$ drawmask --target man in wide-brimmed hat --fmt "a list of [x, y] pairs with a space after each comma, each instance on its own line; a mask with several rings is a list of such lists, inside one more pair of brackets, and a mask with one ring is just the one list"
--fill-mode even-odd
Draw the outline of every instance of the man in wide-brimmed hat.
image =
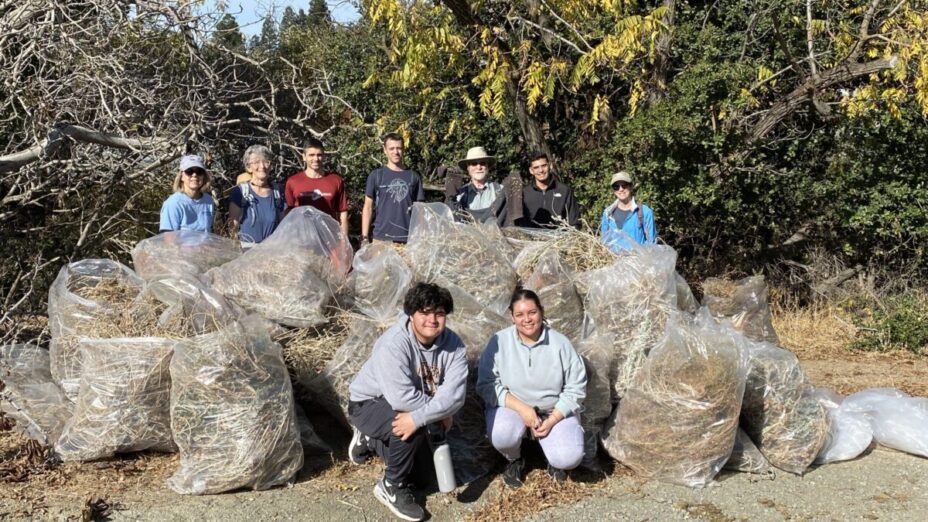
[[458, 216], [469, 216], [478, 222], [485, 222], [489, 220], [495, 220], [501, 227], [504, 223], [506, 218], [506, 198], [502, 185], [494, 181], [488, 181], [490, 171], [495, 165], [496, 161], [494, 156], [488, 154], [483, 147], [478, 146], [469, 149], [464, 159], [460, 160], [457, 164], [466, 172], [470, 179], [468, 183], [459, 189], [455, 195], [449, 198], [446, 202]]

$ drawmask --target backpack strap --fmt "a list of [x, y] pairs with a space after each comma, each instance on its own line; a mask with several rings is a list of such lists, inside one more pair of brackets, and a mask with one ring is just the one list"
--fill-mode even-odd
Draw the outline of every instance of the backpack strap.
[[278, 183], [272, 183], [273, 194], [274, 198], [274, 206], [276, 218], [278, 224], [281, 220], [285, 205], [280, 204], [283, 202], [283, 196]]
[[637, 206], [636, 212], [638, 216], [638, 221], [641, 228], [645, 236], [646, 242], [648, 242], [652, 239], [649, 236], [648, 230], [645, 226], [643, 216], [643, 207], [640, 205]]
[[244, 203], [247, 203], [247, 206], [252, 207], [253, 210], [251, 214], [251, 225], [254, 226], [256, 219], [256, 213], [253, 208], [255, 200], [253, 195], [250, 189], [250, 182], [244, 182], [238, 186], [241, 192], [243, 204], [242, 209], [243, 215], [246, 211]]

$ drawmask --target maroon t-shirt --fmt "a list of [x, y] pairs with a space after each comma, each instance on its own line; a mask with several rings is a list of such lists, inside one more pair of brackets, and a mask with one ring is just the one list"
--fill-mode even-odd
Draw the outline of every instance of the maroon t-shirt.
[[310, 205], [328, 214], [338, 221], [340, 212], [348, 212], [348, 198], [342, 178], [334, 172], [327, 173], [320, 178], [309, 178], [304, 171], [300, 171], [287, 179], [285, 190], [285, 198], [288, 208]]

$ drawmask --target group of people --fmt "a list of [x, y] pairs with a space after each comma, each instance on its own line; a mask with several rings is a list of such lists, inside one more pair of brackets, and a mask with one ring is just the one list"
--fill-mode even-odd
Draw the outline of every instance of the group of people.
[[[320, 140], [311, 137], [301, 150], [305, 168], [289, 177], [283, 188], [271, 180], [273, 153], [264, 145], [253, 145], [246, 150], [242, 159], [246, 171], [239, 175], [229, 197], [228, 225], [246, 247], [261, 242], [271, 234], [290, 209], [310, 204], [339, 222], [343, 234], [348, 235], [348, 197], [344, 179], [325, 167], [325, 148]], [[382, 139], [386, 163], [368, 174], [361, 218], [361, 241], [407, 242], [412, 204], [425, 200], [423, 183], [418, 173], [405, 165], [405, 142], [399, 134], [389, 133]], [[555, 178], [547, 154], [537, 153], [529, 157], [528, 166], [532, 181], [521, 189], [522, 217], [511, 221], [513, 225], [532, 228], [554, 228], [563, 223], [579, 228], [580, 210], [571, 187]], [[209, 191], [210, 177], [203, 159], [195, 154], [181, 157], [179, 171], [173, 183], [174, 193], [162, 204], [159, 231], [195, 230], [212, 232], [217, 206]], [[501, 226], [509, 222], [505, 189], [491, 176], [497, 160], [482, 147], [473, 147], [458, 164], [468, 175], [468, 182], [444, 201], [459, 216], [465, 216], [478, 222], [495, 221]], [[634, 198], [635, 188], [632, 176], [621, 170], [611, 177], [610, 185], [616, 200], [603, 211], [599, 231], [604, 243], [615, 252], [631, 248], [632, 243], [655, 243], [657, 236], [653, 212], [648, 206], [638, 204]]]
[[[446, 326], [447, 316], [455, 310], [449, 290], [430, 283], [419, 283], [407, 292], [398, 321], [375, 342], [371, 355], [349, 385], [349, 419], [355, 429], [349, 448], [350, 461], [361, 465], [372, 453], [384, 459], [385, 474], [374, 486], [374, 496], [401, 519], [415, 521], [423, 519], [425, 510], [416, 503], [410, 488], [417, 457], [431, 430], [450, 431], [455, 413], [464, 405], [468, 373], [465, 347], [460, 337]], [[496, 333], [487, 344], [478, 363], [477, 390], [486, 405], [487, 438], [508, 461], [502, 477], [508, 487], [521, 487], [523, 479], [522, 441], [527, 435], [538, 441], [548, 462], [547, 473], [558, 482], [566, 479], [566, 471], [578, 467], [583, 457], [584, 439], [579, 417], [586, 392], [587, 377], [584, 364], [567, 337], [546, 325], [544, 309], [536, 292], [518, 288], [511, 297], [509, 309], [513, 325]]]

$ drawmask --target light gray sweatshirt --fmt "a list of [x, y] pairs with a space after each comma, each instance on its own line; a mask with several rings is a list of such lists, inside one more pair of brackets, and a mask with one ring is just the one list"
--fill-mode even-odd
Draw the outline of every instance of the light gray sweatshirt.
[[[383, 396], [395, 411], [410, 412], [417, 427], [421, 427], [456, 413], [464, 404], [468, 371], [464, 344], [457, 334], [447, 327], [429, 349], [420, 344], [411, 329], [409, 317], [401, 313], [396, 323], [375, 342], [371, 355], [349, 386], [349, 400], [358, 402]], [[438, 387], [430, 397], [425, 382], [429, 367]]]
[[579, 413], [586, 391], [587, 378], [584, 363], [568, 339], [563, 335], [545, 325], [538, 342], [532, 346], [528, 346], [519, 339], [514, 325], [496, 333], [490, 341], [481, 356], [478, 367], [477, 390], [488, 407], [504, 407], [506, 394], [510, 393], [523, 402], [544, 411], [556, 409], [565, 417]]

